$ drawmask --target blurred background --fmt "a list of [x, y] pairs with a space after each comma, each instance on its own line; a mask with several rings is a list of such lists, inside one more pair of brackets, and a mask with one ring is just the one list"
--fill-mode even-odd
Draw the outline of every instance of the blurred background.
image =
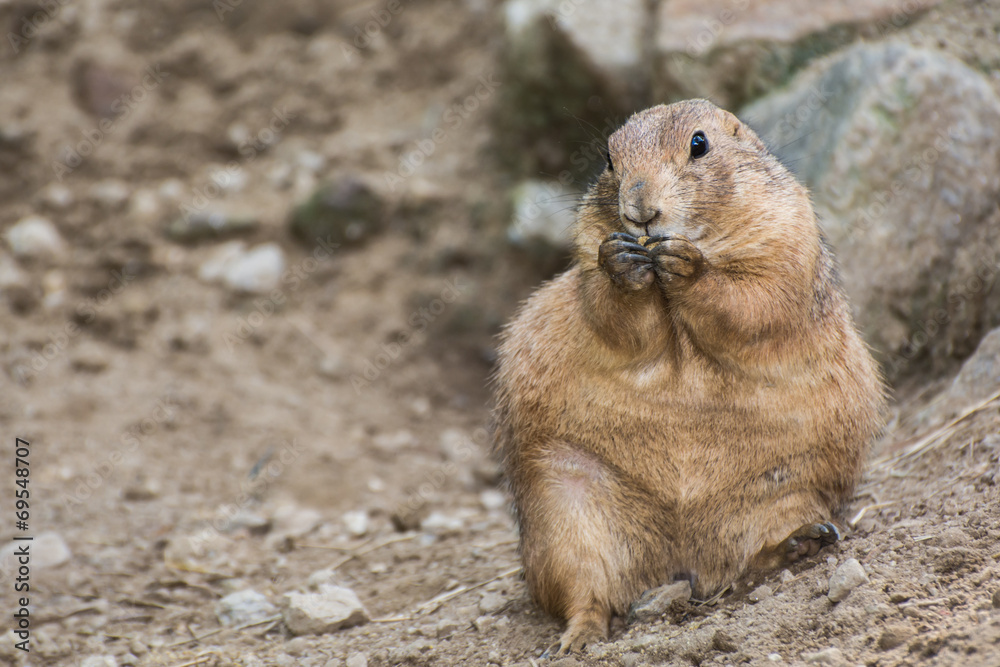
[[[840, 555], [862, 557], [879, 589], [838, 615], [809, 603], [833, 560], [787, 585], [782, 605], [755, 606], [756, 631], [737, 595], [695, 630], [687, 610], [660, 627], [619, 627], [600, 664], [751, 663], [835, 649], [854, 662], [951, 659], [974, 652], [983, 665], [996, 655], [997, 487], [1000, 290], [1000, 4], [994, 0], [547, 0], [294, 0], [280, 4], [255, 0], [8, 0], [0, 2], [0, 412], [5, 446], [20, 437], [31, 441], [33, 665], [528, 664], [559, 628], [534, 607], [517, 577], [516, 536], [489, 452], [489, 386], [497, 331], [534, 287], [566, 267], [575, 205], [603, 164], [605, 139], [635, 110], [692, 97], [707, 97], [747, 121], [810, 189], [862, 329], [895, 390], [890, 422], [851, 514], [858, 537]], [[325, 585], [350, 589], [363, 609], [331, 625], [303, 625], [309, 601]], [[26, 665], [9, 613], [0, 624], [0, 660]], [[0, 602], [12, 608], [10, 545], [0, 550]], [[920, 598], [952, 601], [942, 607], [906, 605]], [[13, 481], [13, 452], [1, 463]], [[4, 546], [16, 530], [3, 520]]]

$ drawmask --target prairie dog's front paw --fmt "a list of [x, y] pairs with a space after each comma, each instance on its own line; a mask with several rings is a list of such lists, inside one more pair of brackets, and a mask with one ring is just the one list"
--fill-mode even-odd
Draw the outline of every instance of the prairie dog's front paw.
[[598, 260], [600, 266], [618, 286], [629, 291], [636, 291], [650, 285], [653, 281], [654, 277], [652, 260], [649, 256], [645, 247], [638, 243], [635, 237], [624, 233], [613, 233], [600, 245]]
[[646, 239], [644, 245], [652, 262], [656, 274], [664, 284], [676, 282], [678, 278], [685, 279], [692, 279], [698, 277], [705, 268], [705, 259], [700, 249], [690, 241], [682, 237], [664, 237], [659, 236]]

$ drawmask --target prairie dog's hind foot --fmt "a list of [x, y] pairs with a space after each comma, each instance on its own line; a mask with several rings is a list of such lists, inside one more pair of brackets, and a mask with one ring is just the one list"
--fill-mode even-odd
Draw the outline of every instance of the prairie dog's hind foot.
[[772, 569], [796, 562], [802, 558], [815, 556], [823, 547], [836, 543], [842, 538], [839, 529], [831, 522], [805, 524], [778, 544], [765, 548], [761, 551], [756, 560], [756, 570]]
[[540, 657], [546, 659], [561, 657], [573, 654], [579, 654], [590, 644], [607, 639], [610, 622], [610, 612], [600, 610], [596, 605], [571, 617], [568, 622], [567, 628], [558, 641], [549, 647]]

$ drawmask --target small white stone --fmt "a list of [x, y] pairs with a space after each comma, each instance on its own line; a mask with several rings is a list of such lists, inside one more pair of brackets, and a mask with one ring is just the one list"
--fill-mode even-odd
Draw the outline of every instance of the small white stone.
[[158, 190], [159, 196], [165, 200], [176, 204], [180, 202], [184, 195], [185, 191], [185, 186], [178, 178], [169, 178], [160, 183]]
[[846, 598], [854, 588], [868, 581], [868, 577], [863, 568], [857, 559], [850, 558], [837, 568], [829, 581], [829, 591], [827, 595], [832, 602], [839, 602]]
[[130, 198], [130, 190], [128, 185], [123, 181], [116, 179], [106, 179], [91, 186], [88, 193], [91, 198], [106, 208], [113, 209], [120, 207]]
[[844, 667], [846, 664], [842, 651], [838, 648], [833, 647], [814, 653], [801, 655], [805, 663], [821, 665], [829, 667]]
[[262, 621], [277, 614], [278, 610], [263, 594], [251, 589], [230, 594], [220, 599], [216, 604], [215, 613], [220, 623], [224, 626], [235, 626]]
[[455, 516], [449, 516], [437, 511], [431, 513], [421, 521], [421, 528], [426, 531], [443, 533], [454, 532], [459, 532], [465, 527], [462, 518]]
[[130, 202], [130, 215], [137, 220], [143, 222], [147, 223], [156, 221], [162, 215], [162, 206], [160, 196], [153, 190], [146, 188], [140, 188], [133, 193]]
[[212, 282], [221, 280], [229, 266], [239, 258], [245, 254], [245, 244], [241, 241], [232, 241], [215, 247], [208, 257], [199, 267], [198, 278], [206, 282]]
[[27, 287], [30, 283], [28, 275], [21, 269], [13, 258], [4, 253], [0, 253], [0, 290], [12, 287]]
[[367, 512], [360, 510], [356, 511], [350, 511], [345, 513], [342, 518], [349, 534], [355, 537], [359, 537], [363, 536], [368, 532], [369, 526], [369, 520]]
[[346, 665], [348, 667], [367, 667], [368, 661], [366, 654], [362, 653], [353, 653], [347, 658]]
[[479, 499], [484, 508], [488, 510], [496, 510], [504, 507], [507, 503], [507, 499], [505, 494], [497, 489], [488, 489], [480, 493]]
[[66, 249], [65, 243], [54, 224], [49, 220], [40, 216], [32, 215], [22, 219], [9, 229], [6, 235], [8, 244], [16, 257], [43, 258], [56, 258], [64, 254]]
[[53, 183], [45, 188], [43, 195], [44, 201], [52, 207], [61, 210], [68, 208], [75, 201], [71, 190], [64, 185], [57, 183]]
[[323, 584], [318, 593], [290, 593], [285, 596], [286, 603], [284, 613], [285, 623], [291, 633], [296, 635], [311, 634], [323, 634], [368, 622], [369, 617], [357, 596], [351, 589]]
[[316, 152], [308, 150], [302, 150], [296, 157], [299, 166], [315, 174], [322, 170], [326, 164], [326, 158], [322, 155]]
[[283, 250], [277, 245], [272, 243], [268, 243], [255, 247], [228, 268], [224, 277], [224, 281], [230, 288], [244, 292], [257, 293], [267, 292], [277, 287], [286, 266]]

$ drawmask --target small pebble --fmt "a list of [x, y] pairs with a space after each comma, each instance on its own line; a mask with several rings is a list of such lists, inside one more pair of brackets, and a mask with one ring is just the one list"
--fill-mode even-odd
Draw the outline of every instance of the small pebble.
[[13, 254], [18, 257], [27, 258], [58, 258], [66, 252], [66, 245], [54, 224], [46, 218], [33, 215], [21, 219], [7, 231], [6, 238]]
[[369, 527], [369, 518], [367, 512], [362, 510], [350, 511], [345, 513], [342, 518], [349, 534], [354, 537], [361, 537], [368, 533]]
[[248, 589], [225, 596], [216, 603], [215, 613], [221, 625], [226, 626], [238, 626], [265, 620], [277, 614], [278, 610], [264, 595], [252, 589]]
[[353, 653], [348, 656], [346, 663], [347, 667], [367, 667], [368, 663], [368, 656], [364, 653]]
[[479, 499], [484, 508], [490, 511], [500, 509], [506, 506], [507, 503], [507, 499], [504, 493], [496, 489], [487, 489], [480, 493]]
[[854, 588], [868, 581], [868, 577], [863, 568], [857, 559], [850, 558], [837, 568], [829, 581], [829, 590], [827, 596], [834, 603], [844, 600]]
[[481, 614], [494, 614], [502, 609], [506, 603], [506, 599], [501, 595], [497, 593], [485, 593], [480, 600], [478, 606]]
[[91, 186], [88, 192], [90, 198], [108, 209], [116, 209], [123, 205], [130, 198], [130, 194], [129, 186], [123, 181], [116, 179], [106, 179]]
[[337, 586], [321, 585], [318, 593], [290, 593], [285, 596], [284, 622], [287, 628], [293, 635], [316, 634], [324, 634], [345, 628], [363, 624], [369, 621], [369, 615], [352, 589]]
[[275, 243], [266, 243], [253, 248], [244, 255], [236, 258], [225, 270], [223, 276], [223, 282], [233, 290], [250, 293], [263, 293], [278, 288], [281, 276], [285, 272], [286, 263], [283, 250]]
[[841, 667], [847, 665], [842, 652], [839, 648], [831, 647], [815, 653], [807, 654], [803, 654], [802, 658], [806, 663], [834, 667]]

